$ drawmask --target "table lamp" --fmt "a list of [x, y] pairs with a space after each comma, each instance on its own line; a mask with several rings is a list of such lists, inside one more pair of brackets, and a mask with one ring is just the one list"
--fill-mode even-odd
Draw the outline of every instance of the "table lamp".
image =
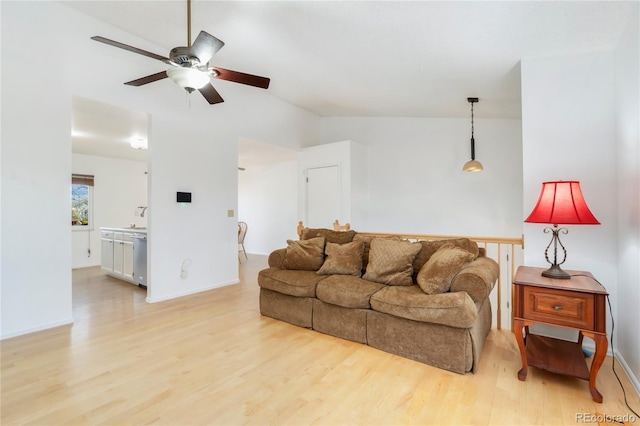
[[[542, 272], [542, 276], [559, 279], [568, 279], [572, 277], [559, 267], [566, 261], [567, 252], [559, 237], [560, 232], [567, 234], [568, 229], [557, 227], [561, 224], [575, 225], [600, 224], [588, 208], [581, 191], [579, 181], [555, 181], [543, 183], [540, 195], [536, 205], [525, 222], [530, 223], [541, 223], [554, 225], [543, 229], [545, 233], [552, 232], [552, 238], [545, 250], [545, 260], [551, 264], [550, 268]], [[553, 262], [549, 260], [548, 251], [553, 244]], [[558, 245], [562, 250], [562, 261], [558, 263]]]

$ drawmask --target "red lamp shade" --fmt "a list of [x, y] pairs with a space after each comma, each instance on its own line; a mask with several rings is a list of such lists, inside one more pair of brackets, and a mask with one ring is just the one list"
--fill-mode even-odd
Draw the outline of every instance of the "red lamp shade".
[[600, 224], [589, 209], [585, 201], [580, 188], [580, 183], [576, 181], [558, 181], [554, 182], [544, 182], [542, 188], [538, 201], [533, 210], [525, 221], [530, 223], [563, 224]]

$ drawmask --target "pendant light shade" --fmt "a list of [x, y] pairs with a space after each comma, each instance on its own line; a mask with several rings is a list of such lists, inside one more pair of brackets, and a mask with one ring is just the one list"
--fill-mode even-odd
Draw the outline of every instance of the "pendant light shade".
[[475, 148], [474, 129], [474, 125], [473, 104], [478, 102], [479, 98], [466, 98], [471, 105], [471, 160], [465, 163], [463, 167], [463, 171], [468, 172], [472, 172], [483, 171], [484, 169], [482, 165], [479, 161], [475, 160]]
[[469, 160], [469, 161], [465, 163], [463, 167], [463, 171], [470, 172], [482, 171], [484, 170], [483, 166], [479, 161], [475, 160]]

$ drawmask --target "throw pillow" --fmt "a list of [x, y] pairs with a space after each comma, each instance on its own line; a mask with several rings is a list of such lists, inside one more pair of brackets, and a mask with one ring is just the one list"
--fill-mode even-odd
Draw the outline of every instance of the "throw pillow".
[[420, 241], [420, 243], [423, 247], [414, 260], [413, 266], [416, 274], [418, 273], [434, 253], [445, 244], [451, 244], [466, 250], [472, 253], [477, 258], [479, 254], [479, 249], [477, 243], [466, 238], [457, 238], [455, 239]]
[[321, 268], [317, 272], [317, 274], [324, 275], [351, 275], [360, 277], [362, 272], [362, 261], [364, 246], [363, 242], [359, 241], [343, 244], [339, 244], [328, 242], [326, 243], [325, 252], [326, 258]]
[[370, 235], [365, 235], [357, 233], [353, 236], [353, 241], [360, 241], [364, 243], [363, 260], [363, 271], [365, 270], [368, 264], [369, 258], [370, 247], [371, 241], [375, 238], [383, 238], [388, 239], [401, 240], [402, 239], [398, 236], [375, 237]]
[[303, 270], [316, 271], [322, 266], [324, 259], [324, 249], [325, 241], [324, 237], [318, 237], [303, 241], [291, 240], [287, 240], [288, 245], [285, 251], [285, 255], [283, 263], [283, 269]]
[[462, 248], [457, 247], [452, 244], [445, 244], [438, 249], [429, 259], [419, 272], [417, 276], [417, 282], [421, 289], [427, 294], [437, 294], [447, 292], [450, 290], [452, 280], [464, 265], [470, 262], [474, 259], [474, 254]]
[[411, 286], [413, 283], [412, 279], [413, 269], [413, 260], [416, 255], [421, 249], [421, 245], [404, 240], [396, 240], [380, 238], [374, 238], [371, 242], [369, 256], [369, 260], [363, 279], [389, 285], [396, 285]]

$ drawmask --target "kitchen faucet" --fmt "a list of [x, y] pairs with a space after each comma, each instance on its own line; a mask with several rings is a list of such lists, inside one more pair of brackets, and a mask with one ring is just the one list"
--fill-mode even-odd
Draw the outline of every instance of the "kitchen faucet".
[[140, 206], [137, 208], [142, 209], [141, 214], [140, 212], [140, 217], [144, 217], [145, 211], [146, 211], [148, 207], [146, 206]]

